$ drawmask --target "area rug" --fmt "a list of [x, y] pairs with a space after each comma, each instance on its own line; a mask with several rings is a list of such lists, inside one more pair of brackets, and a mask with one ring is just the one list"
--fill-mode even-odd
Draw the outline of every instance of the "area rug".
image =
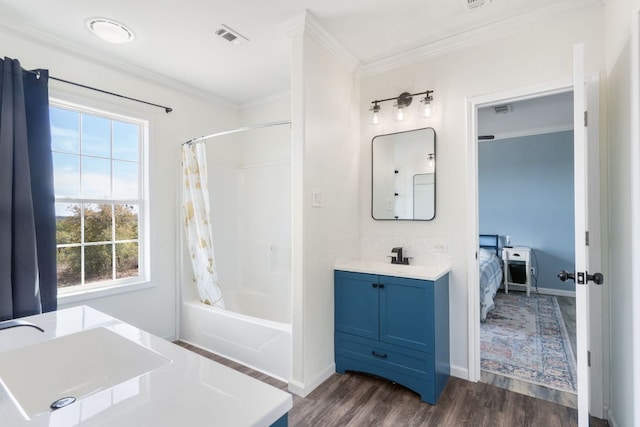
[[495, 300], [495, 308], [488, 314], [486, 322], [481, 323], [481, 369], [496, 374], [532, 383], [559, 390], [576, 393], [576, 362], [556, 298], [548, 295], [533, 294], [529, 297], [516, 293], [497, 293]]

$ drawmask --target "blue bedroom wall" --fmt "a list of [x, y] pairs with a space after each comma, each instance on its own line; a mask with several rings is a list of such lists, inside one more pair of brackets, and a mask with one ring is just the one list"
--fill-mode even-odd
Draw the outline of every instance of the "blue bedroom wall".
[[491, 141], [484, 141], [479, 144], [479, 225], [481, 234], [498, 234], [502, 236], [510, 235], [512, 245], [530, 246], [536, 255], [531, 264], [536, 269], [538, 287], [574, 291], [576, 286], [572, 283], [563, 283], [556, 277], [560, 270], [574, 271], [574, 242], [573, 131], [561, 132]]

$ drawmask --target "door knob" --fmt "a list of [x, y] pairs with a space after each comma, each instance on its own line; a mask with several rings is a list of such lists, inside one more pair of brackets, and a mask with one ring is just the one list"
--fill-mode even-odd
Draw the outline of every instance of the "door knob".
[[599, 273], [594, 273], [596, 274], [591, 275], [587, 273], [587, 281], [591, 280], [592, 281], [596, 284], [598, 285], [602, 285], [604, 280], [604, 278], [603, 274]]
[[[587, 281], [592, 281], [598, 285], [602, 285], [604, 281], [604, 276], [600, 273], [595, 273], [591, 275], [586, 272], [586, 283], [584, 279], [585, 277], [584, 273], [578, 272], [579, 277], [578, 284], [584, 284], [589, 282]], [[569, 273], [563, 269], [557, 276], [563, 282], [569, 279], [574, 281], [576, 276], [575, 273]]]
[[568, 273], [567, 271], [563, 270], [557, 275], [560, 280], [564, 282], [565, 281], [569, 279], [571, 280], [575, 280], [575, 273]]

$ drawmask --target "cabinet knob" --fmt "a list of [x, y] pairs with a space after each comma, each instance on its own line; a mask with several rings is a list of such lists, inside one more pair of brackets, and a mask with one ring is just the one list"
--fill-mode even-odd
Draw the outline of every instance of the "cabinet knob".
[[385, 285], [383, 284], [379, 284], [379, 288], [381, 289], [385, 287]]
[[378, 288], [378, 284], [376, 283], [372, 283], [372, 287], [374, 288]]
[[387, 354], [385, 353], [379, 353], [375, 351], [372, 351], [371, 354], [376, 357], [378, 358], [385, 359], [387, 358]]

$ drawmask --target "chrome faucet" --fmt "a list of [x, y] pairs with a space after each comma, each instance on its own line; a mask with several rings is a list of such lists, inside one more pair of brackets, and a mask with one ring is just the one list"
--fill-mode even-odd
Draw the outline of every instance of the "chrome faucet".
[[391, 263], [394, 264], [398, 264], [409, 265], [409, 258], [403, 257], [403, 251], [402, 247], [394, 247], [391, 251], [392, 253], [396, 253], [396, 257], [390, 256], [391, 258]]
[[8, 320], [6, 321], [0, 322], [0, 330], [8, 329], [16, 327], [31, 327], [37, 329], [42, 332], [46, 332], [40, 327], [32, 323], [26, 321], [20, 320]]

